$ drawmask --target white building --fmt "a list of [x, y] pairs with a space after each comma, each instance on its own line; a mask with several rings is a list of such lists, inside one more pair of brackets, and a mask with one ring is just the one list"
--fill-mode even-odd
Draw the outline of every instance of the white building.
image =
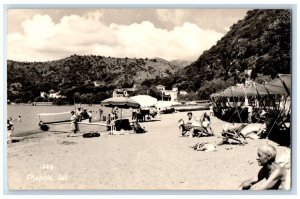
[[61, 95], [60, 92], [61, 91], [55, 92], [55, 91], [51, 89], [49, 92], [49, 94], [48, 94], [45, 92], [40, 92], [40, 96], [44, 98], [48, 98], [46, 97], [53, 98], [66, 98], [66, 97]]
[[158, 85], [156, 86], [157, 90], [162, 91], [166, 90], [165, 89], [165, 86], [161, 85]]
[[183, 90], [178, 92], [180, 93], [178, 94], [183, 95], [187, 95], [189, 94], [185, 91]]
[[112, 98], [113, 97], [127, 97], [131, 96], [134, 91], [136, 91], [136, 85], [135, 85], [131, 88], [124, 88], [114, 89], [113, 94]]
[[178, 88], [176, 87], [172, 87], [172, 90], [167, 90], [166, 91], [165, 86], [161, 85], [157, 85], [156, 88], [160, 91], [161, 91], [162, 96], [162, 100], [165, 101], [177, 101], [178, 95]]

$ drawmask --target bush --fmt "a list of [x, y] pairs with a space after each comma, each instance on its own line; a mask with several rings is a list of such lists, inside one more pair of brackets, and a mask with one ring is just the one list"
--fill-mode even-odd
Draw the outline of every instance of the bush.
[[59, 98], [57, 98], [53, 100], [53, 105], [59, 105], [57, 106], [62, 105], [66, 105], [66, 103], [63, 99]]

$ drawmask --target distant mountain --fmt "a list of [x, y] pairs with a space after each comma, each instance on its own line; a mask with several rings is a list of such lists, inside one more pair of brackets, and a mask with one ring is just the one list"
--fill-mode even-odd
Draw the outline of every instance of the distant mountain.
[[[177, 84], [184, 89], [196, 91], [203, 91], [203, 87], [211, 88], [216, 84], [220, 84], [225, 86], [232, 85], [241, 81], [244, 76], [243, 71], [248, 69], [252, 69], [252, 78], [254, 79], [265, 74], [274, 77], [279, 73], [291, 73], [291, 10], [273, 9], [269, 10], [252, 10], [248, 12], [244, 19], [239, 21], [231, 27], [229, 32], [218, 41], [217, 44], [206, 51], [194, 62], [181, 70], [178, 77]], [[214, 89], [212, 89], [202, 97], [207, 98], [209, 93], [214, 92]]]
[[181, 68], [183, 68], [191, 64], [192, 62], [193, 61], [183, 60], [173, 60], [169, 62], [172, 63], [172, 64], [180, 67]]

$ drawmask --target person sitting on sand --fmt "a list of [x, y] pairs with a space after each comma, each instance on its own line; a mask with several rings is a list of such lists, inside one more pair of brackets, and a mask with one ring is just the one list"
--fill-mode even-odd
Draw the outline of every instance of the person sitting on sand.
[[179, 127], [181, 131], [182, 136], [184, 136], [188, 133], [189, 133], [189, 137], [193, 137], [194, 133], [194, 127], [196, 124], [197, 123], [195, 118], [193, 116], [192, 112], [188, 112], [187, 114], [188, 118], [186, 122], [185, 123], [182, 119], [179, 121], [180, 123]]
[[201, 124], [204, 129], [203, 133], [205, 133], [209, 135], [214, 135], [214, 133], [213, 132], [210, 123], [211, 125], [211, 120], [209, 115], [206, 113], [208, 112], [204, 112], [203, 116], [200, 119]]
[[[260, 147], [259, 146], [257, 153], [257, 157], [258, 165], [262, 167], [258, 173], [258, 174], [251, 178], [243, 182], [238, 188], [238, 189], [242, 190], [246, 190], [250, 189], [255, 190], [261, 190], [278, 189], [287, 190], [289, 186], [286, 179], [286, 169], [282, 167], [279, 166], [275, 161], [277, 153], [275, 147], [271, 145], [264, 145]], [[263, 182], [261, 182], [264, 179], [267, 179]], [[259, 182], [260, 182], [262, 183], [256, 184]], [[253, 185], [257, 185], [257, 186], [253, 186]]]

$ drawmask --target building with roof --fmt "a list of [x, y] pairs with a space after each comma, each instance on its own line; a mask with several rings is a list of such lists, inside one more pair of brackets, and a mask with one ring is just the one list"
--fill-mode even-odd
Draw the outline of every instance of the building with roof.
[[178, 88], [174, 86], [173, 85], [172, 90], [167, 90], [166, 91], [165, 86], [161, 85], [157, 85], [156, 87], [158, 91], [159, 90], [161, 93], [163, 102], [164, 101], [177, 101], [178, 97]]
[[113, 94], [112, 98], [113, 97], [127, 97], [132, 96], [132, 93], [136, 91], [136, 85], [135, 85], [131, 88], [120, 88], [114, 89]]

